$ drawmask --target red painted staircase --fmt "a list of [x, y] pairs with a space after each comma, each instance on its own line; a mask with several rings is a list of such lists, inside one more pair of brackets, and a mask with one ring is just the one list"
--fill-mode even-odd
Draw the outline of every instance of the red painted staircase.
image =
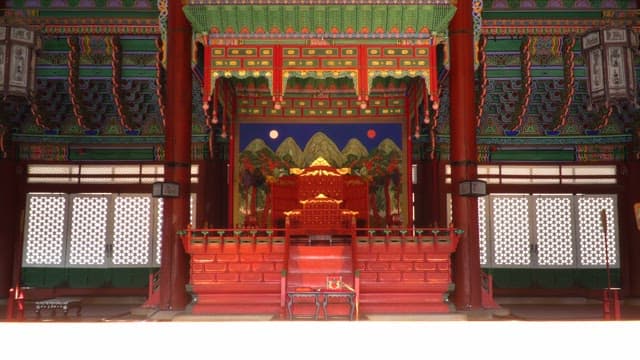
[[294, 290], [298, 287], [326, 288], [326, 279], [328, 275], [337, 275], [342, 276], [344, 282], [353, 287], [353, 262], [351, 256], [352, 250], [350, 245], [316, 246], [292, 245], [289, 250], [288, 271], [288, 290]]
[[[326, 289], [327, 276], [341, 276], [344, 283], [353, 288], [354, 284], [354, 277], [351, 244], [338, 244], [334, 245], [290, 245], [289, 254], [287, 280], [287, 291]], [[309, 318], [315, 309], [315, 305], [310, 301], [306, 303], [297, 303], [292, 308], [293, 318]], [[342, 318], [347, 316], [349, 309], [346, 303], [330, 303], [326, 309], [330, 317]], [[324, 318], [325, 314], [319, 313], [318, 318]]]

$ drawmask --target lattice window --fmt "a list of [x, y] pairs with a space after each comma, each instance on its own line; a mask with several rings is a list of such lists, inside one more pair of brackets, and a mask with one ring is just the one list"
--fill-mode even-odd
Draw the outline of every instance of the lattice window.
[[493, 240], [493, 259], [495, 265], [504, 266], [515, 266], [528, 265], [531, 263], [530, 248], [530, 235], [528, 205], [528, 201], [527, 197], [517, 196], [491, 197], [492, 214]]
[[480, 264], [483, 266], [488, 264], [487, 237], [487, 230], [486, 221], [487, 217], [486, 212], [486, 206], [487, 202], [485, 197], [478, 197], [478, 216], [479, 238]]
[[571, 197], [567, 196], [537, 196], [535, 199], [535, 221], [538, 264], [549, 266], [565, 266], [574, 265], [574, 244], [573, 237], [574, 231], [572, 219], [572, 204]]
[[156, 204], [156, 236], [155, 240], [156, 246], [155, 261], [158, 266], [161, 264], [162, 244], [163, 230], [162, 232], [163, 222], [163, 205], [164, 203], [162, 198], [158, 198]]
[[[614, 267], [619, 266], [616, 202], [616, 195], [537, 195], [523, 194], [521, 195], [488, 195], [485, 206], [480, 198], [478, 203], [481, 261], [485, 259], [482, 253], [485, 249], [490, 256], [486, 257], [487, 262], [481, 262], [482, 267], [516, 267], [520, 266], [539, 267], [601, 267], [607, 264]], [[606, 236], [607, 245], [605, 249], [602, 215], [603, 209], [606, 215]], [[486, 238], [486, 244], [481, 240]]]
[[[60, 267], [151, 266], [159, 266], [159, 251], [154, 251], [154, 245], [160, 246], [160, 236], [156, 236], [156, 230], [161, 234], [162, 213], [157, 211], [156, 200], [149, 195], [89, 194], [27, 194], [27, 204], [23, 253], [23, 266], [28, 267], [39, 266]], [[154, 254], [158, 254], [158, 263], [152, 262]], [[194, 208], [195, 195], [192, 199], [192, 212]], [[156, 217], [161, 221], [156, 223]], [[151, 239], [157, 239], [153, 244]]]
[[147, 196], [119, 196], [115, 198], [114, 211], [114, 221], [113, 252], [111, 261], [115, 265], [147, 265], [150, 259], [151, 219], [151, 198]]
[[[618, 264], [617, 259], [617, 241], [616, 210], [617, 206], [615, 197], [611, 196], [580, 196], [578, 199], [578, 210], [579, 244], [580, 264], [584, 266], [605, 266], [608, 260], [610, 266], [615, 266]], [[604, 220], [602, 216], [603, 212], [607, 215]], [[608, 246], [604, 246], [606, 241]]]
[[71, 220], [68, 262], [69, 265], [104, 265], [105, 261], [107, 237], [108, 204], [109, 200], [108, 196], [93, 196], [81, 195], [81, 196], [71, 196]]
[[35, 194], [29, 194], [27, 200], [27, 210], [25, 236], [23, 255], [23, 264], [27, 266], [33, 266], [62, 265], [64, 261], [65, 241], [65, 231], [67, 199], [65, 195], [57, 194], [49, 194], [45, 195]]

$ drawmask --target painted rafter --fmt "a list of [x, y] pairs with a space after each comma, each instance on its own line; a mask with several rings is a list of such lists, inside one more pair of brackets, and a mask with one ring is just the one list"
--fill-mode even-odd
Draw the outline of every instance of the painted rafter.
[[524, 123], [528, 109], [528, 105], [530, 101], [532, 80], [531, 71], [532, 64], [531, 59], [531, 37], [525, 37], [523, 42], [521, 51], [522, 55], [521, 72], [522, 70], [522, 91], [521, 91], [515, 115], [515, 124], [508, 130], [515, 131], [520, 130]]
[[487, 56], [486, 52], [487, 38], [486, 36], [481, 36], [478, 43], [478, 60], [479, 66], [478, 73], [480, 85], [480, 91], [478, 95], [478, 105], [476, 115], [476, 127], [480, 126], [484, 111], [486, 100], [488, 82], [487, 71], [487, 62], [486, 60]]
[[130, 112], [127, 107], [125, 96], [122, 84], [122, 46], [119, 37], [111, 37], [110, 39], [112, 51], [112, 92], [113, 98], [120, 120], [121, 125], [128, 130], [133, 130], [138, 127], [131, 123], [131, 119]]
[[155, 43], [158, 50], [156, 57], [156, 77], [155, 81], [156, 87], [156, 93], [158, 106], [160, 119], [162, 120], [163, 127], [166, 126], [166, 91], [165, 87], [166, 71], [164, 65], [165, 55], [165, 51], [163, 51], [167, 48], [163, 46], [162, 38], [158, 38]]
[[558, 131], [567, 123], [570, 105], [572, 103], [575, 92], [575, 73], [574, 69], [575, 63], [575, 55], [573, 51], [576, 42], [576, 38], [574, 36], [570, 36], [565, 39], [565, 43], [563, 48], [564, 78], [564, 89], [562, 93], [562, 102], [555, 117], [555, 123], [553, 126], [552, 131]]
[[67, 38], [68, 44], [70, 49], [67, 55], [68, 63], [68, 89], [71, 100], [73, 112], [78, 126], [84, 129], [89, 130], [95, 129], [97, 125], [91, 125], [89, 122], [89, 114], [82, 100], [82, 89], [80, 89], [80, 76], [79, 72], [80, 64], [80, 48], [79, 41], [77, 37], [72, 36]]

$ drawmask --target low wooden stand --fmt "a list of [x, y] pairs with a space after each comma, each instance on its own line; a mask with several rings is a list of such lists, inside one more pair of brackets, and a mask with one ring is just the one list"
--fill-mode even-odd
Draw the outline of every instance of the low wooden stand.
[[37, 301], [35, 303], [35, 312], [38, 318], [41, 316], [41, 310], [51, 310], [52, 316], [55, 316], [57, 310], [62, 310], [64, 315], [67, 316], [70, 309], [76, 308], [76, 316], [80, 316], [82, 308], [82, 304], [80, 298], [63, 297], [59, 298], [55, 298]]
[[[328, 305], [335, 303], [343, 303], [349, 306], [349, 311], [345, 318], [349, 320], [354, 320], [355, 308], [355, 293], [350, 291], [316, 290], [309, 291], [292, 291], [287, 293], [288, 298], [287, 309], [290, 321], [299, 318], [309, 318], [313, 320], [320, 320], [319, 316], [322, 311], [324, 321], [332, 318], [339, 318], [339, 316], [333, 316], [328, 313]], [[295, 304], [311, 304], [315, 307], [313, 313], [300, 316], [294, 315], [294, 308]], [[330, 301], [335, 298], [338, 301]]]

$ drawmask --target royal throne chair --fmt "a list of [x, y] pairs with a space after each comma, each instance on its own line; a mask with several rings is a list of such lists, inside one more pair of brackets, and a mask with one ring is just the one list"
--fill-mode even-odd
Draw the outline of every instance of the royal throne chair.
[[324, 159], [320, 157], [313, 162], [309, 167], [302, 169], [295, 168], [290, 170], [291, 175], [283, 177], [273, 184], [271, 189], [273, 205], [272, 210], [275, 224], [284, 227], [289, 238], [300, 237], [306, 237], [309, 241], [324, 239], [330, 240], [335, 237], [343, 237], [354, 238], [356, 227], [366, 227], [368, 223], [368, 183], [360, 177], [351, 174], [351, 169], [333, 167]]

